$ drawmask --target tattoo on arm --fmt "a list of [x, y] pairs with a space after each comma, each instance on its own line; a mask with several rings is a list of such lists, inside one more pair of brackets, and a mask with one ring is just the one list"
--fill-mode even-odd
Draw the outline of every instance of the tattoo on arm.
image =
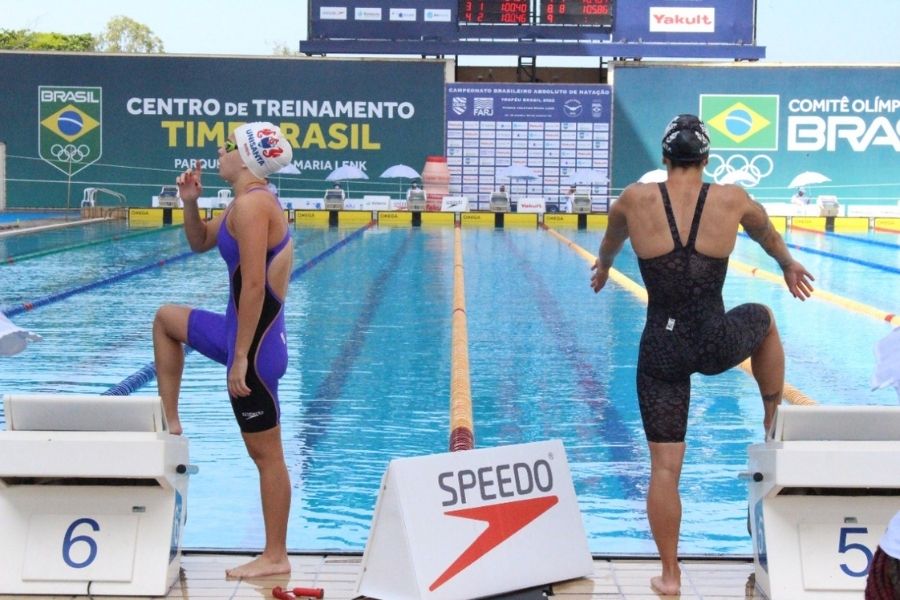
[[771, 256], [776, 260], [780, 267], [784, 268], [792, 263], [792, 259], [786, 245], [781, 237], [775, 229], [764, 208], [760, 203], [754, 200], [752, 202], [754, 209], [758, 211], [760, 215], [754, 215], [765, 220], [759, 227], [745, 226], [746, 233], [755, 241]]
[[762, 398], [764, 402], [776, 402], [781, 400], [782, 395], [782, 391], [780, 390], [773, 393], [763, 395]]

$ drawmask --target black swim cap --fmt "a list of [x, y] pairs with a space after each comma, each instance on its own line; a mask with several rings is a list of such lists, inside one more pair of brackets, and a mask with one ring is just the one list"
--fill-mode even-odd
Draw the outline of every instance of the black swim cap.
[[688, 162], [701, 160], [707, 156], [709, 152], [710, 144], [708, 131], [703, 123], [697, 116], [689, 114], [682, 114], [675, 117], [666, 127], [662, 140], [662, 152], [664, 157], [669, 159]]

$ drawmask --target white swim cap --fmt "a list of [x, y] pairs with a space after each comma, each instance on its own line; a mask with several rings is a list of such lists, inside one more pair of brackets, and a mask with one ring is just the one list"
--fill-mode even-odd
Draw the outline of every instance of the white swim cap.
[[235, 129], [234, 133], [238, 151], [246, 166], [256, 177], [265, 178], [279, 170], [291, 162], [292, 156], [292, 148], [290, 144], [283, 136], [280, 128], [269, 122], [250, 122]]

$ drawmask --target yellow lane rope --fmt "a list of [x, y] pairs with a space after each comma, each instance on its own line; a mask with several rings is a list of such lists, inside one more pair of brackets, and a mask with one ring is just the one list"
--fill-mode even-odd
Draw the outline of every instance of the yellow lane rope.
[[[851, 311], [878, 319], [894, 326], [900, 325], [900, 315], [896, 314], [861, 303], [824, 290], [815, 289], [812, 294], [813, 298], [834, 304]], [[781, 285], [785, 284], [783, 278], [778, 275], [736, 260], [730, 260], [730, 265], [743, 273]]]
[[[648, 300], [647, 292], [641, 285], [615, 269], [610, 268], [610, 279], [634, 295], [646, 304]], [[813, 405], [817, 402], [789, 383], [784, 382], [783, 399], [792, 404], [801, 405]], [[588, 264], [593, 265], [597, 256], [589, 252], [550, 227], [542, 226], [545, 230], [585, 259]], [[739, 365], [742, 370], [751, 375], [750, 359], [747, 359]]]
[[468, 349], [467, 322], [465, 297], [463, 258], [460, 226], [455, 227], [454, 250], [454, 278], [451, 347], [450, 417], [450, 451], [474, 449], [474, 432]]

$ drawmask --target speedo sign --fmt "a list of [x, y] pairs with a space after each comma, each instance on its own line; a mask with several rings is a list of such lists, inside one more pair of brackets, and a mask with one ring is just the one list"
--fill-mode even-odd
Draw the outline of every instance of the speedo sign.
[[369, 597], [395, 600], [414, 599], [472, 599], [589, 575], [593, 567], [563, 445], [559, 440], [393, 460], [385, 473], [356, 593]]

